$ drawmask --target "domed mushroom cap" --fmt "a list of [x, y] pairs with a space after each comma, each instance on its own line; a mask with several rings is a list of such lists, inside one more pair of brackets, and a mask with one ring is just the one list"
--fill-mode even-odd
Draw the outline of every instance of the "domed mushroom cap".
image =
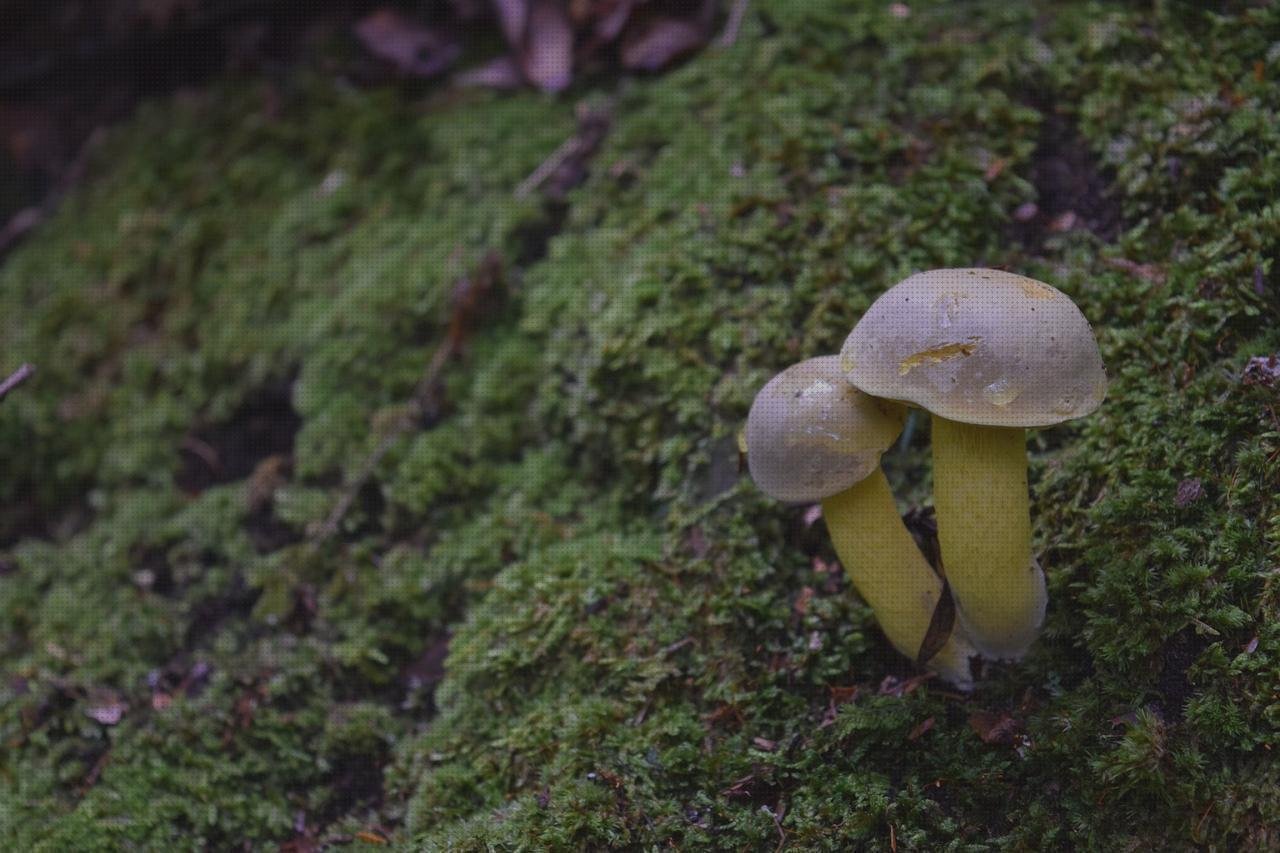
[[838, 355], [810, 359], [785, 369], [766, 384], [753, 401], [746, 428], [747, 455], [750, 474], [761, 490], [775, 499], [791, 502], [812, 502], [841, 492], [868, 476], [879, 464], [880, 456], [900, 434], [905, 417], [904, 406], [867, 396], [849, 384], [843, 375]]
[[1099, 406], [1106, 394], [1106, 379], [1100, 352], [1088, 321], [1068, 296], [1047, 284], [1014, 273], [985, 269], [941, 269], [913, 275], [889, 289], [874, 303], [847, 338], [840, 357], [849, 382], [870, 395], [904, 401], [951, 420], [978, 425], [1028, 428], [1048, 426], [1090, 413]]

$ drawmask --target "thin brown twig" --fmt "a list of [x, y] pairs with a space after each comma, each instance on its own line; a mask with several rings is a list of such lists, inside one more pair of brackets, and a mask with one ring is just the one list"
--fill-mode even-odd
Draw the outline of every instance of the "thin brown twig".
[[28, 363], [23, 363], [16, 370], [0, 383], [0, 400], [3, 400], [10, 392], [29, 379], [35, 372], [35, 367]]
[[106, 135], [105, 129], [99, 126], [91, 133], [61, 177], [39, 205], [25, 208], [13, 215], [0, 229], [0, 256], [27, 233], [43, 222], [56, 208], [63, 197], [83, 179], [93, 153], [102, 143]]
[[437, 387], [447, 361], [457, 350], [457, 343], [449, 337], [436, 351], [410, 401], [410, 412], [399, 419], [362, 465], [357, 475], [344, 491], [323, 524], [316, 532], [315, 542], [322, 542], [334, 535], [361, 490], [376, 468], [399, 440], [411, 430], [415, 422], [427, 410], [430, 396]]
[[601, 107], [593, 108], [581, 103], [577, 110], [578, 126], [576, 131], [550, 154], [546, 159], [515, 188], [514, 195], [518, 200], [529, 196], [564, 166], [575, 161], [587, 161], [604, 138], [611, 121], [612, 104], [607, 102]]
[[725, 48], [732, 46], [736, 41], [749, 4], [749, 0], [734, 0], [724, 27], [716, 42], [718, 47]]
[[408, 401], [408, 411], [398, 419], [364, 462], [344, 491], [326, 519], [315, 532], [312, 544], [320, 544], [334, 535], [359, 494], [377, 467], [399, 440], [432, 414], [436, 407], [434, 401], [449, 360], [461, 351], [469, 336], [495, 297], [502, 275], [502, 261], [497, 252], [490, 251], [472, 274], [461, 279], [454, 287], [450, 321], [444, 342], [437, 348]]

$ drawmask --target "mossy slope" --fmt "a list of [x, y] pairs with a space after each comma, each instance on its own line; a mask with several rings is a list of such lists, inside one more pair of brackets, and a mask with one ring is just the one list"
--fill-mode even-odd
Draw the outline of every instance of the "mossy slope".
[[[26, 848], [221, 847], [386, 830], [407, 847], [683, 846], [905, 849], [1276, 846], [1280, 773], [1271, 757], [1280, 727], [1280, 435], [1274, 387], [1244, 381], [1248, 358], [1279, 351], [1280, 12], [1235, 3], [1215, 14], [1177, 3], [1138, 13], [1110, 5], [950, 4], [897, 17], [886, 3], [754, 3], [740, 39], [655, 80], [608, 82], [615, 122], [585, 181], [560, 206], [511, 192], [574, 128], [571, 105], [533, 95], [409, 97], [351, 92], [324, 77], [301, 75], [285, 87], [233, 84], [199, 99], [158, 104], [116, 133], [91, 182], [0, 271], [4, 350], [41, 365], [40, 379], [0, 407], [1, 494], [37, 510], [0, 516], [0, 536], [22, 536], [1, 579], [0, 830]], [[969, 699], [913, 677], [835, 571], [822, 529], [760, 496], [738, 471], [733, 437], [757, 388], [782, 365], [837, 349], [851, 324], [882, 289], [916, 268], [1004, 264], [1064, 288], [1095, 324], [1113, 383], [1107, 404], [1087, 421], [1032, 438], [1034, 517], [1052, 592], [1047, 632], [1024, 664], [996, 670]], [[334, 542], [314, 551], [299, 537], [325, 513], [403, 403], [445, 332], [450, 286], [493, 248], [508, 260], [508, 297], [447, 370], [442, 417], [394, 446]], [[201, 437], [254, 418], [256, 400], [278, 388], [301, 422], [284, 467], [213, 473], [196, 488], [182, 475]], [[1075, 198], [1085, 227], [1013, 214], [1048, 189], [1096, 184], [1110, 177], [1112, 196]], [[927, 436], [920, 433], [889, 468], [903, 498], [927, 498]], [[1096, 174], [1054, 174], [1093, 158]]]

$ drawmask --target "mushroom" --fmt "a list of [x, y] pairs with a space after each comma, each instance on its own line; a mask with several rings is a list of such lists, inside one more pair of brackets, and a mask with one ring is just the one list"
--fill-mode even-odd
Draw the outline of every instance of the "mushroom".
[[896, 649], [961, 688], [971, 688], [970, 657], [977, 652], [953, 629], [954, 613], [943, 580], [932, 570], [903, 523], [878, 460], [903, 429], [905, 406], [865, 395], [845, 381], [837, 355], [806, 360], [783, 371], [764, 386], [752, 404], [745, 432], [749, 471], [760, 489], [775, 499], [790, 502], [821, 501], [824, 517], [838, 554], [855, 588], [873, 609], [884, 632]]
[[1093, 412], [1106, 395], [1106, 379], [1099, 349], [1088, 321], [1066, 295], [1047, 284], [1019, 275], [990, 269], [941, 269], [913, 275], [890, 288], [872, 305], [844, 343], [840, 362], [848, 380], [867, 394], [911, 404], [931, 412], [935, 505], [944, 572], [954, 595], [960, 622], [978, 649], [989, 658], [1020, 659], [1039, 633], [1047, 601], [1044, 576], [1032, 554], [1025, 429], [1049, 426]]

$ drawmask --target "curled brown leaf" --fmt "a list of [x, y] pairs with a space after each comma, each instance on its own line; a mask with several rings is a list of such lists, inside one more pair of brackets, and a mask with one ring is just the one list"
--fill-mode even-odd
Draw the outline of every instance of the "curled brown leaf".
[[664, 17], [651, 19], [645, 25], [629, 31], [621, 47], [621, 58], [623, 66], [632, 70], [653, 72], [660, 70], [679, 58], [702, 46], [708, 37], [705, 29], [696, 22], [679, 18]]
[[536, 0], [530, 9], [524, 47], [523, 68], [526, 78], [544, 91], [557, 92], [567, 88], [572, 79], [574, 35], [571, 23], [563, 6], [553, 0]]
[[461, 46], [459, 42], [438, 30], [426, 27], [392, 9], [380, 8], [361, 19], [355, 26], [355, 35], [371, 54], [394, 65], [401, 73], [422, 77], [431, 77], [440, 74], [453, 64], [461, 54]]

